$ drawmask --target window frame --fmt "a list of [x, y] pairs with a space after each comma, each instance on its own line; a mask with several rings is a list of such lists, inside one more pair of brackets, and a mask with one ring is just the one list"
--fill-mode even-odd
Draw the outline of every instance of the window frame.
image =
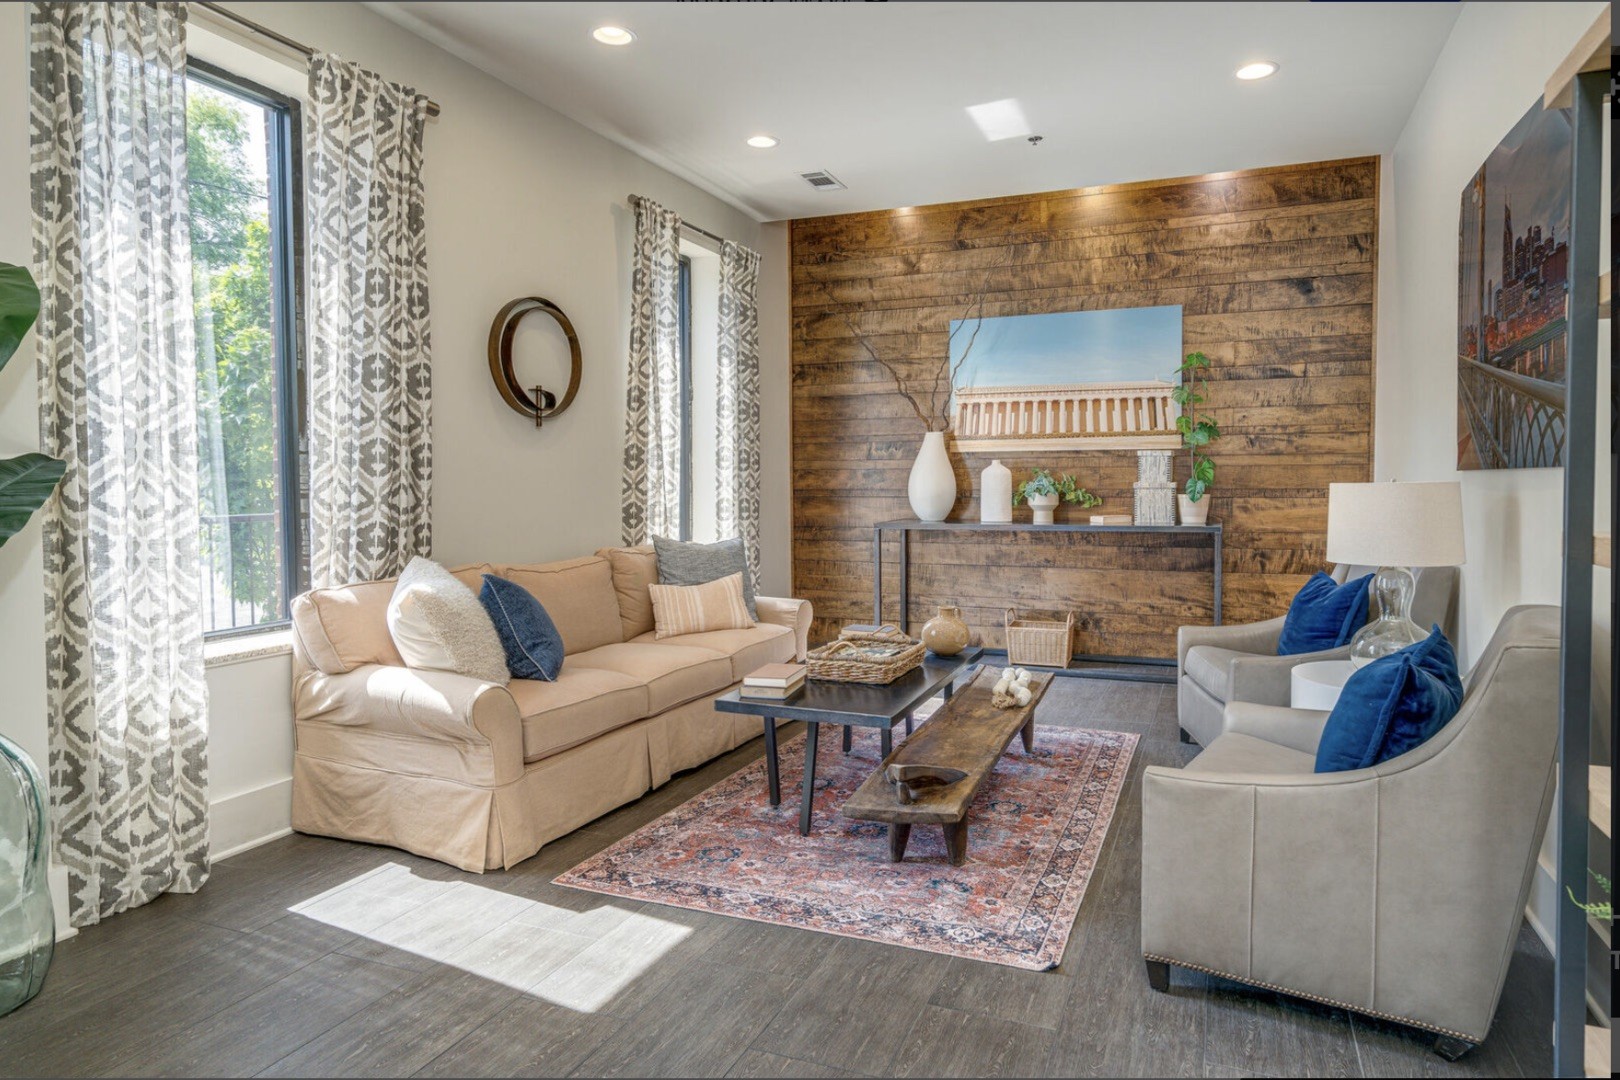
[[198, 58], [188, 58], [185, 76], [265, 108], [267, 115], [267, 197], [272, 268], [271, 288], [278, 417], [276, 425], [281, 560], [282, 608], [275, 619], [204, 631], [205, 640], [214, 641], [274, 631], [290, 626], [290, 599], [308, 589], [309, 575], [307, 442], [303, 404], [306, 394], [304, 315], [304, 235], [301, 100]]

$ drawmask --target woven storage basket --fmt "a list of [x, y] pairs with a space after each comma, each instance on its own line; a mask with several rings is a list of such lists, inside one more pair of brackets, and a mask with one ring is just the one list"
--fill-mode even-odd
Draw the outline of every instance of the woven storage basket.
[[1006, 649], [1010, 664], [1063, 668], [1068, 666], [1071, 656], [1072, 631], [1075, 619], [1070, 611], [1062, 622], [1018, 619], [1014, 608], [1007, 608], [1005, 623]]
[[855, 633], [810, 651], [807, 655], [807, 677], [819, 681], [858, 683], [880, 685], [892, 682], [919, 666], [924, 659], [925, 647], [893, 627], [884, 626], [878, 632]]

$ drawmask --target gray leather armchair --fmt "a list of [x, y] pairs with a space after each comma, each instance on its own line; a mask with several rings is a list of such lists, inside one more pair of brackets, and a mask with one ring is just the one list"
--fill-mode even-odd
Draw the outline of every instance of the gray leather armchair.
[[[1182, 626], [1177, 635], [1178, 718], [1183, 740], [1207, 746], [1224, 730], [1223, 717], [1226, 704], [1240, 701], [1279, 706], [1289, 705], [1291, 670], [1299, 664], [1322, 660], [1349, 659], [1349, 647], [1285, 656], [1276, 656], [1284, 619], [1279, 617], [1251, 624], [1227, 626]], [[1412, 621], [1425, 629], [1438, 623], [1449, 639], [1455, 642], [1460, 574], [1456, 566], [1415, 569], [1416, 585], [1412, 606]], [[1340, 565], [1331, 574], [1338, 583], [1372, 572], [1377, 568]]]
[[1509, 610], [1467, 682], [1459, 714], [1420, 748], [1368, 769], [1316, 775], [1313, 757], [1327, 714], [1240, 703], [1227, 707], [1227, 731], [1182, 770], [1150, 766], [1143, 777], [1142, 946], [1152, 987], [1167, 990], [1170, 964], [1191, 968], [1415, 1026], [1437, 1034], [1436, 1051], [1453, 1058], [1485, 1039], [1497, 1006], [1555, 791], [1558, 728], [1559, 608], [1527, 605]]

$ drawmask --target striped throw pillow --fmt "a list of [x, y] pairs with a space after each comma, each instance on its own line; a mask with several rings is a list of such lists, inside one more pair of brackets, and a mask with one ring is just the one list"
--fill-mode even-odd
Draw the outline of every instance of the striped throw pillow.
[[749, 615], [744, 598], [741, 572], [703, 584], [688, 586], [649, 584], [657, 639], [716, 630], [752, 628], [756, 623]]

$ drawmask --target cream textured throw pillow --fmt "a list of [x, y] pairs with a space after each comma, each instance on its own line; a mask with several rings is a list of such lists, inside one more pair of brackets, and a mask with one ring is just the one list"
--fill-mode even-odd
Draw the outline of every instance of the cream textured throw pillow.
[[407, 666], [420, 669], [449, 671], [505, 686], [511, 680], [503, 648], [494, 625], [476, 594], [438, 563], [416, 556], [401, 574], [387, 610], [387, 622], [393, 641]]
[[756, 624], [749, 614], [744, 597], [741, 572], [700, 585], [684, 586], [653, 584], [649, 586], [653, 607], [657, 639], [707, 631], [751, 628]]

